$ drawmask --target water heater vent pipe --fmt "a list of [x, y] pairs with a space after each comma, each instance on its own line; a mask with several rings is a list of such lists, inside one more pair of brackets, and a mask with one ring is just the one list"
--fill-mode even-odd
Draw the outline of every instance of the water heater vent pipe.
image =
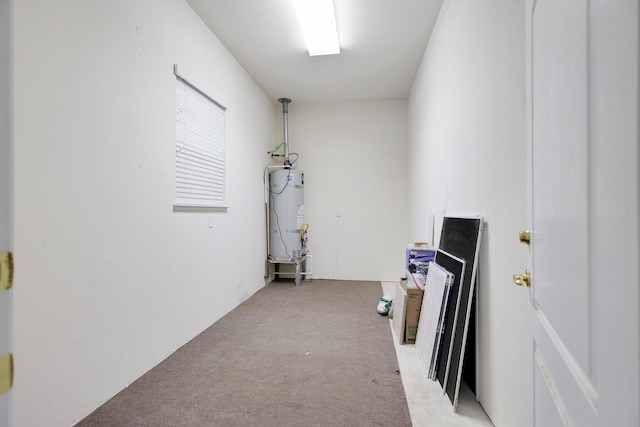
[[288, 129], [288, 104], [291, 103], [291, 99], [285, 98], [281, 98], [277, 100], [282, 104], [283, 117], [284, 135], [284, 163], [285, 167], [290, 167], [291, 165], [289, 158], [289, 152]]

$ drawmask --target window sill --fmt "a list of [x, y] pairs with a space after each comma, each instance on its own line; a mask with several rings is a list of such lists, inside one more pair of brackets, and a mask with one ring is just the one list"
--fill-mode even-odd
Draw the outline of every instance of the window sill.
[[193, 205], [173, 204], [173, 211], [187, 212], [191, 211], [192, 212], [200, 212], [204, 211], [219, 212], [226, 212], [229, 207], [227, 206], [198, 205]]

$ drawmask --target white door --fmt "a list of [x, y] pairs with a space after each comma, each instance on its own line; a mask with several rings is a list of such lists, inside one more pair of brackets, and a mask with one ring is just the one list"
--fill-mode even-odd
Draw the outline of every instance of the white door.
[[530, 312], [533, 385], [532, 425], [541, 427], [560, 426], [640, 426], [639, 335], [640, 331], [638, 278], [639, 248], [638, 120], [639, 116], [638, 29], [639, 6], [637, 0], [527, 0], [527, 135], [529, 146], [528, 184], [530, 241]]
[[[10, 140], [11, 136], [10, 127], [10, 46], [10, 0], [0, 0], [0, 257], [7, 253], [10, 249], [10, 223], [11, 201], [10, 191], [11, 187], [10, 178]], [[4, 427], [10, 425], [11, 418], [12, 396], [12, 391], [5, 391], [7, 379], [10, 358], [11, 344], [11, 290], [4, 290], [0, 287], [0, 426]], [[0, 265], [0, 286], [6, 275], [6, 266]]]

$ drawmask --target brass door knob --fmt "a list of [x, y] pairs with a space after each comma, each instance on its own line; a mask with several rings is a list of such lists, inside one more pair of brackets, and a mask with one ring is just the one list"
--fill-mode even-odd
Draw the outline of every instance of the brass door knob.
[[531, 272], [528, 268], [523, 275], [519, 275], [515, 274], [513, 276], [513, 281], [515, 285], [521, 286], [525, 285], [530, 288], [531, 282]]
[[521, 230], [519, 233], [519, 238], [520, 242], [529, 245], [530, 243], [531, 231], [528, 229], [524, 230]]

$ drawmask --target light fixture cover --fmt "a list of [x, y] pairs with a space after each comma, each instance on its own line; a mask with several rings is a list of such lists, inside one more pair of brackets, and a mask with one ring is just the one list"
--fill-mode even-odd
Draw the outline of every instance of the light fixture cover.
[[293, 0], [294, 6], [310, 56], [340, 54], [340, 48], [338, 39], [333, 0]]

